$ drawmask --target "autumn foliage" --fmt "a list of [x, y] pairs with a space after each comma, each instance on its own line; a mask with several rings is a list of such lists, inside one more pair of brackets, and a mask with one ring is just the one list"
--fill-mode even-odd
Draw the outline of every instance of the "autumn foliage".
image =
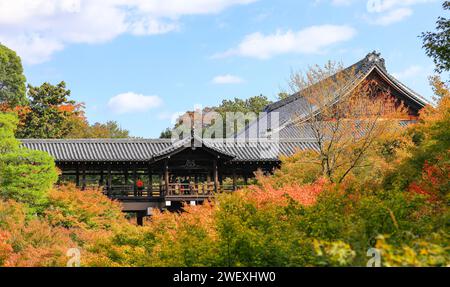
[[249, 187], [249, 191], [247, 194], [248, 201], [254, 202], [259, 209], [265, 205], [271, 204], [282, 207], [283, 206], [288, 206], [290, 199], [306, 207], [314, 205], [317, 201], [320, 194], [324, 189], [324, 185], [328, 182], [325, 178], [321, 178], [312, 184], [306, 184], [301, 186], [296, 184], [292, 185], [287, 185], [281, 188], [277, 188], [267, 183], [257, 187], [257, 185]]
[[[417, 123], [387, 136], [375, 137], [364, 157], [342, 180], [335, 180], [323, 173], [322, 165], [314, 161], [317, 154], [311, 151], [301, 152], [283, 160], [281, 168], [269, 176], [258, 173], [256, 183], [234, 193], [217, 195], [215, 200], [196, 206], [185, 205], [182, 212], [158, 211], [140, 227], [121, 211], [120, 203], [112, 201], [98, 190], [82, 191], [71, 185], [35, 190], [25, 187], [16, 188], [15, 182], [0, 189], [0, 266], [66, 266], [68, 258], [66, 254], [69, 248], [78, 248], [81, 253], [81, 266], [262, 266], [367, 266], [367, 249], [376, 247], [381, 253], [383, 266], [448, 266], [450, 261], [448, 227], [450, 116], [449, 110], [450, 104], [448, 90], [443, 83], [436, 81], [436, 93], [440, 95], [436, 107], [427, 107], [421, 114]], [[0, 150], [9, 154], [2, 163], [3, 173], [14, 160], [18, 142], [13, 137], [14, 121], [12, 115], [1, 115]], [[50, 164], [44, 169], [33, 167], [34, 174], [27, 182], [45, 179], [44, 173], [55, 167]], [[25, 170], [29, 168], [27, 161], [18, 161], [17, 165]], [[18, 178], [17, 173], [11, 173], [10, 179]], [[335, 175], [341, 174], [338, 168]]]

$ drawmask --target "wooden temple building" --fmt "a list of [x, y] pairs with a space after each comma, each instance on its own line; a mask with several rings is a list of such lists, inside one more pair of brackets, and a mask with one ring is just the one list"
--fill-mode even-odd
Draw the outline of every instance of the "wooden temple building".
[[[102, 187], [106, 195], [122, 202], [124, 211], [138, 213], [138, 221], [145, 215], [151, 213], [151, 208], [178, 208], [183, 201], [192, 204], [200, 203], [220, 192], [231, 192], [252, 180], [256, 171], [271, 172], [280, 165], [280, 155], [289, 156], [300, 150], [317, 148], [314, 137], [306, 126], [297, 125], [295, 121], [306, 115], [305, 101], [300, 92], [267, 106], [265, 111], [269, 116], [273, 113], [277, 113], [279, 125], [277, 139], [270, 141], [270, 128], [265, 136], [265, 140], [256, 142], [238, 142], [231, 140], [206, 140], [192, 136], [177, 143], [169, 139], [62, 139], [22, 139], [22, 145], [28, 148], [47, 152], [53, 156], [57, 165], [61, 170], [60, 182], [73, 182], [83, 189]], [[365, 78], [375, 79], [390, 89], [393, 96], [407, 106], [412, 116], [417, 116], [418, 112], [429, 102], [407, 87], [387, 72], [384, 59], [374, 52], [347, 69], [355, 69], [355, 85]]]

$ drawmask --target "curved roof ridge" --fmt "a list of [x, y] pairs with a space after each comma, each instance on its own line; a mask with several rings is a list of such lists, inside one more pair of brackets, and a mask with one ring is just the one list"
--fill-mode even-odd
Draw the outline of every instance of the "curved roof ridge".
[[422, 102], [424, 104], [431, 104], [431, 102], [421, 95], [415, 91], [411, 88], [407, 86], [399, 80], [392, 75], [386, 71], [386, 75], [388, 76], [390, 80], [398, 84], [400, 88], [401, 88], [407, 93], [411, 96]]
[[44, 143], [171, 143], [171, 139], [152, 139], [130, 138], [122, 138], [118, 139], [112, 138], [85, 138], [81, 139], [17, 139], [21, 142], [27, 142], [31, 143], [35, 142]]
[[[381, 53], [376, 53], [378, 52], [374, 51], [365, 56], [364, 58], [350, 66], [341, 71], [349, 71], [354, 69], [356, 74], [360, 73], [364, 75], [369, 71], [375, 66], [377, 66], [383, 71], [387, 72], [386, 64], [385, 63], [385, 59], [381, 57]], [[303, 91], [299, 91], [284, 99], [271, 104], [267, 105], [264, 110], [266, 112], [270, 112], [295, 101], [302, 97], [301, 92]], [[330, 76], [333, 77], [334, 75]]]

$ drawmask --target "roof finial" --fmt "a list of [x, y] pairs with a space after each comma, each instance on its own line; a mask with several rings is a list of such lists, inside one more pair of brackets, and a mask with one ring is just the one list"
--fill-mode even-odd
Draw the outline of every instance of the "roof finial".
[[193, 125], [191, 128], [191, 138], [190, 136], [191, 149], [194, 150], [196, 149], [195, 142], [195, 128]]
[[381, 57], [381, 53], [378, 53], [375, 49], [374, 51], [368, 54], [365, 59], [367, 64], [372, 65], [376, 64], [377, 65], [381, 68], [385, 70], [386, 70], [386, 68], [385, 61], [383, 57]]

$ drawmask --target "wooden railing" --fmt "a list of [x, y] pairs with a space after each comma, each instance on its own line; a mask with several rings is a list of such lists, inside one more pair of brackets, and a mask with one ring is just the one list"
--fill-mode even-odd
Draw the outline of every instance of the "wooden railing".
[[159, 186], [155, 186], [151, 187], [150, 186], [146, 186], [142, 188], [138, 188], [132, 185], [112, 185], [114, 186], [104, 187], [104, 194], [111, 198], [116, 199], [139, 198], [145, 199], [146, 198], [161, 198], [162, 194], [161, 190]]
[[120, 200], [135, 199], [160, 199], [164, 198], [169, 199], [185, 199], [206, 198], [213, 197], [216, 193], [231, 192], [243, 186], [232, 187], [234, 185], [220, 185], [216, 188], [215, 183], [192, 183], [188, 184], [180, 183], [170, 183], [167, 190], [165, 185], [153, 185], [153, 187], [145, 186], [142, 188], [138, 188], [132, 185], [115, 185], [108, 187], [104, 187], [104, 194], [111, 198]]
[[177, 183], [173, 184], [169, 184], [167, 192], [163, 187], [166, 197], [182, 197], [201, 196], [208, 197], [213, 195], [216, 191], [214, 183], [210, 183], [188, 184], [182, 184]]

